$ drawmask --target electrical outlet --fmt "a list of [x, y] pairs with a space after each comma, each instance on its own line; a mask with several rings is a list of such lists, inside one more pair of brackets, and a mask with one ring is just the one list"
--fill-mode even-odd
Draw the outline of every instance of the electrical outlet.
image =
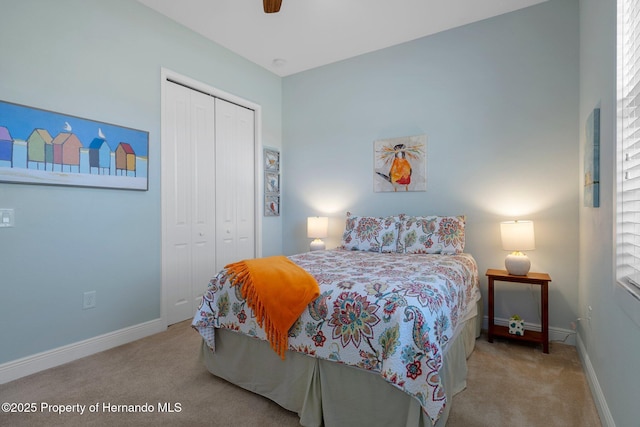
[[12, 209], [0, 209], [0, 227], [13, 227], [14, 225], [14, 210]]
[[84, 292], [83, 297], [83, 309], [88, 309], [97, 307], [96, 306], [96, 291], [94, 290], [95, 291], [90, 291]]

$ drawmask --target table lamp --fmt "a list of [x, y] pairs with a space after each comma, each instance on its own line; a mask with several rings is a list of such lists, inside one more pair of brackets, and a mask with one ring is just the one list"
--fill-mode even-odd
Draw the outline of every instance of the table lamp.
[[535, 250], [534, 226], [532, 221], [525, 221], [507, 221], [500, 224], [501, 228], [502, 246], [504, 250], [513, 251], [505, 258], [505, 266], [509, 274], [519, 276], [526, 276], [530, 268], [530, 261], [527, 255], [521, 252], [527, 250]]
[[328, 233], [328, 217], [308, 217], [307, 222], [307, 234], [308, 238], [314, 239], [310, 245], [310, 251], [325, 250], [325, 243], [321, 239], [327, 237]]

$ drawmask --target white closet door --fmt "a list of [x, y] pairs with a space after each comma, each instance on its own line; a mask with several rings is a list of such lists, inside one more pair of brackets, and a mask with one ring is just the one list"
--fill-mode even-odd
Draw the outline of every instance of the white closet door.
[[216, 246], [218, 271], [231, 262], [255, 257], [255, 175], [257, 168], [255, 164], [254, 121], [254, 111], [220, 99], [216, 99], [216, 225], [217, 242]]
[[212, 97], [167, 81], [165, 97], [164, 138], [170, 139], [163, 142], [163, 175], [169, 178], [163, 180], [163, 196], [168, 199], [163, 201], [165, 224], [163, 243], [163, 278], [166, 289], [168, 324], [172, 324], [192, 317], [209, 282], [216, 272], [215, 257], [215, 103]]

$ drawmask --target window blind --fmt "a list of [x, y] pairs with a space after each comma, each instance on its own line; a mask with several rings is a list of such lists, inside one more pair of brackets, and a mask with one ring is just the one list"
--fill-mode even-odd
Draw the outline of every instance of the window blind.
[[619, 39], [618, 44], [619, 78], [619, 135], [618, 140], [620, 156], [619, 171], [621, 175], [619, 181], [618, 220], [618, 260], [617, 264], [618, 280], [637, 287], [640, 293], [640, 3], [636, 0], [619, 0]]

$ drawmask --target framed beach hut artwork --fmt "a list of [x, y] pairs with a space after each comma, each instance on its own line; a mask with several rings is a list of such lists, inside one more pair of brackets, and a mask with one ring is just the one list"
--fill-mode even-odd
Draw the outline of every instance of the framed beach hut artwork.
[[426, 191], [426, 135], [411, 136], [378, 140], [374, 142], [374, 168], [373, 175], [375, 192], [399, 192]]
[[148, 190], [148, 132], [22, 105], [0, 101], [0, 182], [13, 183], [55, 185], [136, 190]]

